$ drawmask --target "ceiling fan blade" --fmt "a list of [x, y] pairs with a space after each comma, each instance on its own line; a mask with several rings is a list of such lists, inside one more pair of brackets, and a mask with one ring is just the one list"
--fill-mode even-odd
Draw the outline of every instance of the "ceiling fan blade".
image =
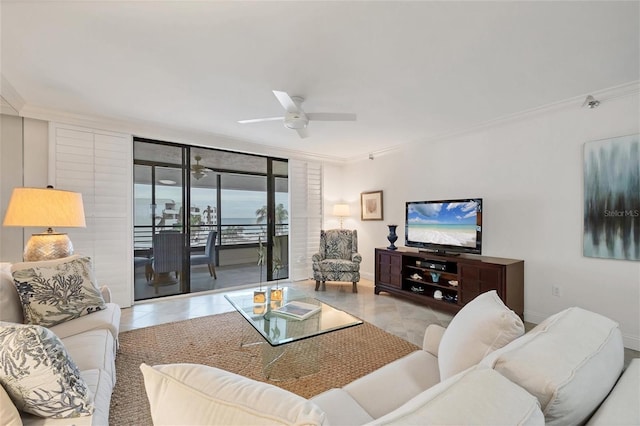
[[300, 129], [295, 129], [301, 139], [302, 137], [303, 139], [308, 137], [308, 133], [305, 127]]
[[243, 124], [254, 123], [270, 121], [275, 121], [282, 120], [285, 118], [283, 117], [271, 117], [267, 118], [250, 119], [244, 120], [239, 120], [238, 123]]
[[293, 113], [301, 111], [298, 105], [288, 93], [282, 91], [278, 91], [274, 90], [273, 92], [276, 97], [280, 103], [287, 112]]
[[315, 121], [356, 121], [357, 117], [356, 114], [350, 113], [306, 113], [307, 119]]

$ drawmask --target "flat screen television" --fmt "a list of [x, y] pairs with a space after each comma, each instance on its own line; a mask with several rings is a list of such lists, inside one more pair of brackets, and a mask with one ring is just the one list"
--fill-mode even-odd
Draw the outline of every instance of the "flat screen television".
[[441, 254], [451, 254], [464, 253], [481, 254], [482, 230], [482, 198], [473, 198], [471, 199], [441, 200], [435, 201], [412, 201], [406, 203], [405, 238], [405, 246]]

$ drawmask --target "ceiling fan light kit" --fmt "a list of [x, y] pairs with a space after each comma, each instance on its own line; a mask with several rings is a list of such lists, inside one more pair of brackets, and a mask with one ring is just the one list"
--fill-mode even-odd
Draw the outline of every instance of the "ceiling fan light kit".
[[196, 164], [191, 165], [191, 172], [193, 177], [197, 180], [198, 180], [208, 175], [207, 174], [207, 173], [213, 171], [205, 166], [200, 164], [201, 159], [203, 158], [199, 155], [195, 155], [194, 158], [196, 160]]
[[275, 96], [287, 113], [282, 117], [276, 117], [242, 120], [237, 122], [241, 124], [247, 124], [270, 121], [282, 120], [285, 128], [295, 130], [302, 139], [308, 136], [305, 129], [307, 128], [309, 121], [356, 121], [356, 114], [350, 113], [307, 113], [302, 109], [302, 105], [304, 98], [296, 96], [290, 96], [287, 92], [273, 90]]

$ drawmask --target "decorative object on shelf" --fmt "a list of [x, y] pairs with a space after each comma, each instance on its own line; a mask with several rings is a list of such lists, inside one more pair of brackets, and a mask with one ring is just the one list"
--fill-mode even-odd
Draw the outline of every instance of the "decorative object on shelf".
[[418, 260], [416, 260], [415, 263], [417, 267], [421, 267], [422, 265], [422, 261]]
[[398, 225], [388, 225], [389, 231], [387, 238], [390, 243], [390, 244], [387, 248], [387, 249], [392, 250], [396, 250], [397, 248], [394, 244], [398, 237], [396, 233], [396, 230]]
[[422, 278], [418, 273], [415, 273], [409, 277], [413, 279], [416, 280], [421, 280]]
[[440, 273], [432, 272], [430, 273], [432, 280], [432, 282], [436, 283], [438, 282], [440, 277]]
[[443, 299], [443, 295], [442, 291], [438, 290], [435, 290], [434, 293], [434, 298], [438, 300], [442, 300]]
[[350, 209], [348, 204], [335, 204], [333, 207], [333, 215], [339, 217], [340, 221], [340, 229], [343, 229], [343, 221], [344, 217], [346, 217], [350, 216]]
[[[640, 134], [624, 136], [584, 143], [584, 179], [584, 220], [583, 255], [587, 257], [629, 260], [636, 261], [640, 260], [640, 241], [637, 230], [640, 225], [640, 198], [638, 194], [638, 170], [640, 170]], [[632, 229], [636, 230], [635, 236], [632, 236]]]
[[456, 287], [458, 286], [458, 281], [456, 280], [451, 280], [448, 282], [451, 286]]
[[457, 303], [458, 299], [458, 295], [456, 294], [444, 294], [443, 297], [444, 300], [448, 302], [455, 303]]
[[382, 191], [373, 191], [371, 192], [365, 192], [361, 193], [361, 220], [383, 220], [383, 195]]
[[67, 234], [54, 232], [53, 227], [86, 227], [82, 196], [80, 193], [54, 189], [51, 185], [46, 188], [15, 188], [9, 202], [3, 225], [7, 226], [28, 227], [48, 227], [47, 231], [39, 234], [33, 234], [26, 245], [23, 256], [25, 261], [35, 261], [56, 259], [71, 256], [73, 252], [73, 246]]
[[411, 286], [411, 291], [415, 293], [424, 293], [425, 289], [423, 287]]

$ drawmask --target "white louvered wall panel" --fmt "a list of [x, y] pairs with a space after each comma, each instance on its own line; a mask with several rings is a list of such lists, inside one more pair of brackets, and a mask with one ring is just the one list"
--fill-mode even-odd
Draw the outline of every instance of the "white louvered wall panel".
[[133, 293], [132, 248], [132, 139], [130, 135], [102, 131], [55, 123], [50, 123], [50, 180], [56, 188], [81, 192], [83, 196], [87, 228], [69, 228], [65, 230], [73, 242], [75, 253], [88, 255], [92, 257], [98, 282], [109, 286], [112, 292], [113, 301], [123, 307], [131, 306]]
[[290, 195], [291, 199], [290, 230], [290, 255], [292, 260], [291, 265], [290, 276], [293, 281], [302, 280], [312, 277], [311, 256], [318, 251], [320, 233], [322, 221], [322, 164], [290, 159], [289, 164], [289, 182], [291, 182]]

